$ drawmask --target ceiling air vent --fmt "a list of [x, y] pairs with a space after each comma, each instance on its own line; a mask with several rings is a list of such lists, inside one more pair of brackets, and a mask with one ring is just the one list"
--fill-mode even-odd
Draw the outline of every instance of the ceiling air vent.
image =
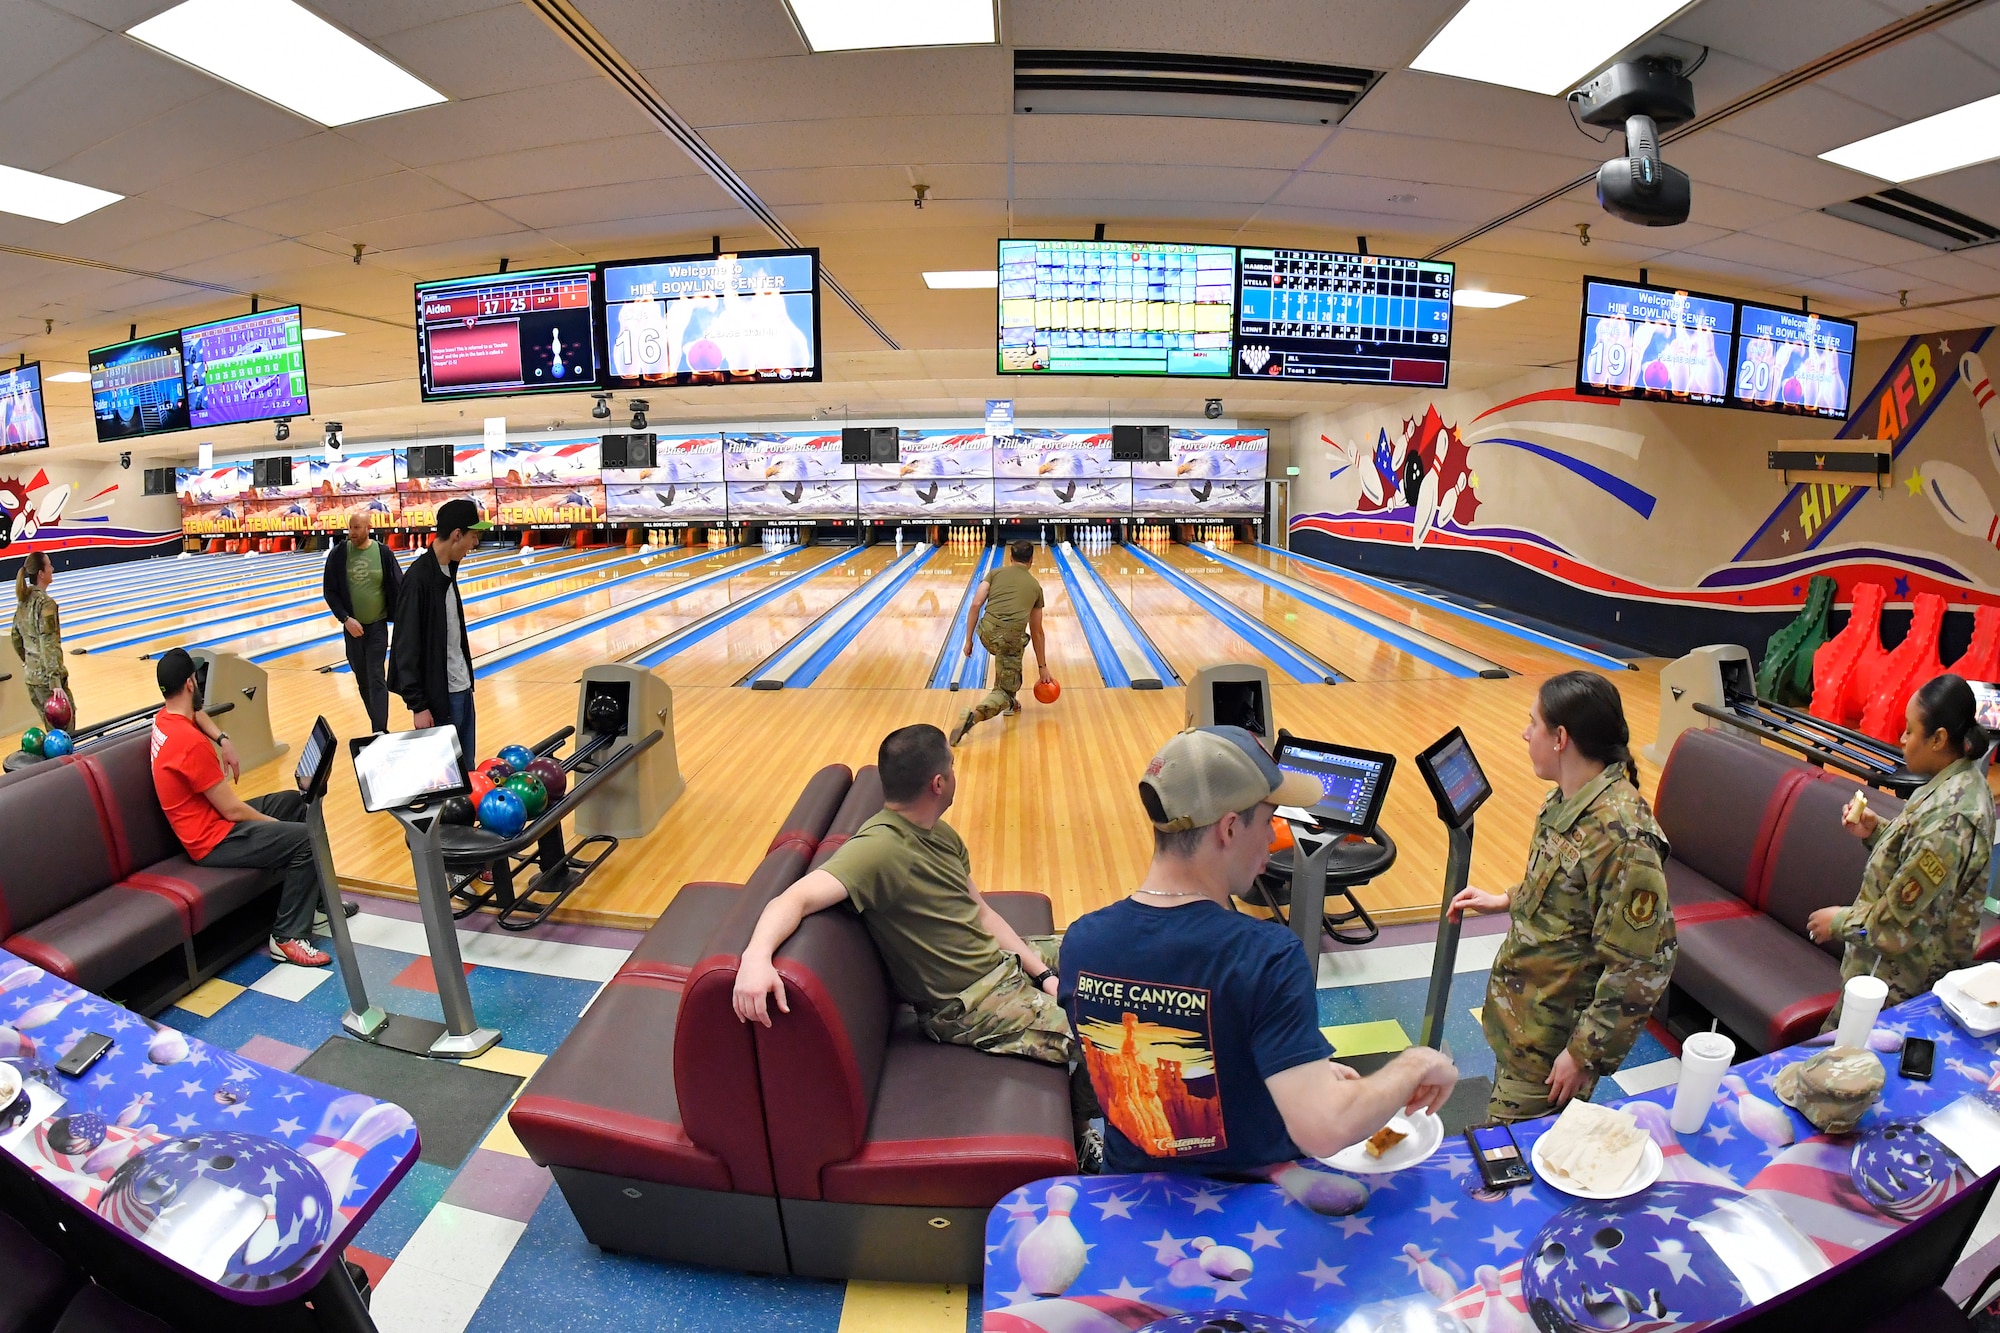
[[1381, 75], [1378, 71], [1349, 67], [1255, 59], [1146, 52], [1019, 50], [1015, 52], [1015, 111], [1022, 114], [1167, 116], [1331, 125], [1339, 122]]
[[1954, 251], [2000, 240], [2000, 229], [1936, 202], [1899, 188], [1890, 188], [1877, 193], [1824, 207], [1823, 212], [1944, 251]]

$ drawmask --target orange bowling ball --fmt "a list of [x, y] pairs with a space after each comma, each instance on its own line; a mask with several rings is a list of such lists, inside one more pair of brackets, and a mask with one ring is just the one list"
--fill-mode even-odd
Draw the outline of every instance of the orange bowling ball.
[[1047, 681], [1038, 681], [1034, 688], [1034, 695], [1039, 702], [1046, 705], [1054, 703], [1060, 695], [1061, 690], [1059, 684], [1053, 680]]

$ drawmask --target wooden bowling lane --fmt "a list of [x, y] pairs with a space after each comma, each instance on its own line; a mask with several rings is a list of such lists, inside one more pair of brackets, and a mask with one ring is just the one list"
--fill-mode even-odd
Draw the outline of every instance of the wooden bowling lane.
[[[1103, 687], [1104, 681], [1053, 555], [1047, 546], [1038, 546], [1031, 568], [1045, 591], [1044, 625], [1051, 672], [1066, 690], [1071, 686]], [[1024, 684], [1032, 686], [1034, 663], [1032, 647], [1024, 658]], [[987, 680], [990, 687], [991, 669], [989, 665]]]
[[[1225, 554], [1310, 584], [1362, 607], [1487, 658], [1501, 666], [1538, 679], [1587, 665], [1568, 656], [1540, 647], [1489, 626], [1439, 610], [1416, 599], [1398, 596], [1369, 583], [1343, 577], [1304, 562], [1287, 559], [1281, 552], [1246, 544], [1225, 548]], [[1215, 570], [1217, 563], [1178, 547], [1180, 556]]]
[[[982, 554], [980, 546], [945, 545], [871, 618], [820, 674], [812, 688], [858, 688], [925, 689], [940, 646]], [[894, 542], [886, 544], [893, 554]]]
[[1191, 680], [1201, 668], [1223, 662], [1236, 662], [1264, 667], [1274, 681], [1293, 679], [1287, 670], [1231, 631], [1229, 627], [1141, 563], [1127, 549], [1117, 545], [1089, 551], [1086, 556], [1116, 598], [1122, 603], [1183, 680]]
[[1147, 549], [1212, 593], [1332, 665], [1352, 682], [1371, 680], [1426, 680], [1448, 677], [1447, 672], [1359, 628], [1344, 623], [1278, 589], [1260, 583], [1176, 544]]

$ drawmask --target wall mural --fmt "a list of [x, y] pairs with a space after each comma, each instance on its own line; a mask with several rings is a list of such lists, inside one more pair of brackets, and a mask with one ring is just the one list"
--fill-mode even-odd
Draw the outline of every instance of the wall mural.
[[48, 465], [17, 455], [0, 460], [0, 577], [11, 578], [21, 558], [32, 552], [71, 553], [56, 562], [65, 569], [176, 550], [180, 539], [179, 513], [174, 496], [143, 497], [140, 472], [122, 470], [114, 464]]
[[[1702, 642], [1740, 642], [1755, 650], [1802, 605], [1812, 575], [1832, 577], [1843, 607], [1861, 582], [1888, 588], [1892, 640], [1916, 595], [1937, 592], [1953, 609], [2000, 603], [2000, 405], [1981, 354], [1993, 329], [1972, 328], [1862, 345], [1855, 383], [1870, 386], [1838, 428], [1790, 416], [1580, 397], [1556, 371], [1488, 391], [1409, 399], [1408, 406], [1304, 419], [1297, 438], [1318, 441], [1325, 466], [1305, 469], [1293, 498], [1292, 545], [1307, 554], [1438, 584], [1672, 656]], [[1785, 482], [1767, 467], [1766, 451], [1777, 448], [1876, 449], [1893, 455], [1893, 481], [1886, 489]], [[1946, 648], [1963, 647], [1972, 617], [1947, 616]]]

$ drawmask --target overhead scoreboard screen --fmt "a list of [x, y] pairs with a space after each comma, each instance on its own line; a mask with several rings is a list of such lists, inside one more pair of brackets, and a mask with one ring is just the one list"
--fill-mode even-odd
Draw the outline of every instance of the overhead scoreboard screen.
[[1731, 377], [1732, 404], [1744, 408], [1844, 420], [1848, 413], [1857, 324], [1806, 312], [1740, 302], [1736, 362]]
[[819, 381], [818, 251], [809, 249], [677, 257], [608, 263], [600, 267], [605, 314], [604, 386], [611, 389]]
[[1444, 387], [1447, 383], [1450, 357], [1454, 266], [1446, 262], [1320, 251], [1242, 248], [1236, 318], [1236, 375], [1327, 382]]
[[1586, 278], [1575, 387], [1582, 394], [1714, 406], [1727, 404], [1736, 320], [1736, 303], [1729, 298], [1598, 278]]
[[1226, 377], [1231, 373], [1236, 253], [1234, 246], [1082, 240], [1004, 240], [999, 241], [998, 372], [1007, 374], [1117, 375]]
[[49, 443], [39, 362], [0, 370], [0, 455], [44, 447]]
[[100, 443], [189, 429], [189, 413], [182, 367], [182, 342], [179, 330], [91, 350], [88, 355], [97, 439]]
[[301, 310], [294, 306], [182, 329], [183, 366], [191, 427], [196, 430], [284, 417], [311, 415], [303, 348]]
[[597, 387], [596, 268], [588, 265], [469, 277], [416, 285], [419, 387], [424, 401], [583, 390]]

